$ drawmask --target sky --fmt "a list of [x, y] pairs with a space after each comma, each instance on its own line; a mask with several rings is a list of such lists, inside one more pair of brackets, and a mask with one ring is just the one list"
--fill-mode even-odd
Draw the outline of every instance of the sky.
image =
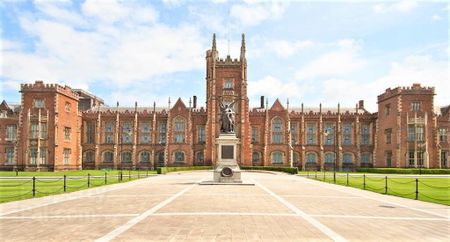
[[397, 1], [259, 1], [255, 0], [239, 1], [222, 0], [204, 1], [165, 0], [161, 1], [108, 0], [61, 1], [41, 0], [37, 1], [3, 0], [0, 4], [1, 17], [0, 40], [0, 99], [12, 103], [20, 102], [20, 84], [41, 80], [84, 89], [104, 99], [106, 104], [113, 107], [118, 100], [121, 106], [133, 106], [136, 100], [139, 106], [152, 106], [154, 101], [159, 106], [167, 106], [169, 97], [174, 101], [180, 96], [187, 105], [190, 97], [197, 94], [200, 106], [204, 106], [206, 92], [205, 69], [205, 51], [211, 48], [212, 35], [216, 32], [219, 55], [223, 58], [230, 54], [232, 58], [239, 58], [241, 34], [245, 32], [248, 67], [248, 93], [251, 106], [259, 106], [259, 96], [267, 96], [270, 106], [278, 97], [284, 105], [289, 98], [290, 106], [318, 107], [320, 102], [325, 107], [335, 107], [339, 103], [344, 107], [354, 107], [358, 100], [365, 100], [365, 107], [372, 112], [377, 112], [376, 98], [386, 89], [417, 84], [436, 87], [435, 106], [450, 105], [449, 30], [449, 5], [443, 1], [416, 2], [407, 0]]

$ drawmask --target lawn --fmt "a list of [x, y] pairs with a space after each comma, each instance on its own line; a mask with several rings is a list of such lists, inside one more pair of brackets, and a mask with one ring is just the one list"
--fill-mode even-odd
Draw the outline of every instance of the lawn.
[[[419, 200], [448, 205], [450, 205], [450, 177], [432, 177], [428, 176], [415, 178], [411, 177], [407, 177], [395, 176], [395, 174], [382, 175], [378, 174], [374, 175], [370, 175], [357, 173], [336, 173], [336, 184], [353, 187], [383, 194], [398, 196], [406, 198], [415, 199]], [[309, 172], [309, 178], [327, 182], [334, 183], [333, 174], [332, 172], [322, 173], [324, 172]]]
[[[155, 171], [123, 171], [122, 176], [119, 170], [101, 171], [103, 170], [84, 170], [80, 171], [50, 172], [20, 172], [17, 177], [15, 172], [0, 172], [0, 203], [31, 198], [33, 197], [33, 177], [35, 177], [34, 185], [34, 197], [40, 197], [68, 192], [72, 192], [98, 186], [108, 185], [143, 178], [156, 173]], [[66, 175], [65, 186], [64, 185], [64, 175]]]

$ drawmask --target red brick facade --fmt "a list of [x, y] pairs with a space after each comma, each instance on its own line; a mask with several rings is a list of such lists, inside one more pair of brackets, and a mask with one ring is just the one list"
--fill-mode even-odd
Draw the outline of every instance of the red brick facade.
[[120, 107], [118, 102], [116, 107], [103, 106], [103, 100], [82, 90], [73, 89], [55, 84], [45, 84], [41, 81], [21, 86], [22, 99], [20, 105], [9, 105], [4, 100], [0, 105], [0, 169], [52, 170], [113, 168], [118, 169], [153, 168], [157, 166], [213, 165], [217, 157], [215, 140], [220, 132], [220, 104], [233, 102], [236, 113], [236, 134], [240, 141], [238, 148], [238, 162], [243, 165], [272, 166], [297, 166], [302, 169], [333, 169], [336, 160], [336, 168], [345, 170], [357, 167], [406, 167], [449, 168], [450, 150], [448, 132], [450, 128], [450, 106], [434, 111], [434, 88], [421, 87], [418, 83], [408, 87], [389, 88], [378, 97], [378, 113], [370, 113], [364, 109], [364, 101], [359, 101], [355, 108], [323, 108], [321, 104], [316, 108], [290, 107], [288, 102], [284, 105], [277, 99], [270, 108], [262, 96], [260, 107], [250, 109], [247, 94], [247, 69], [245, 40], [243, 35], [240, 59], [219, 59], [214, 37], [212, 48], [206, 52], [206, 108], [198, 108], [196, 96], [186, 105], [180, 98], [173, 105], [169, 99], [167, 107]]

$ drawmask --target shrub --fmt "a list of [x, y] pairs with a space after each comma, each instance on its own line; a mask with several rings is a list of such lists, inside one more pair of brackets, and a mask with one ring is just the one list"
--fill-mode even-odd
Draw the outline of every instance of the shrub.
[[181, 166], [179, 167], [157, 167], [157, 174], [165, 174], [171, 172], [183, 171], [200, 170], [208, 170], [213, 168], [210, 166]]
[[430, 169], [424, 168], [420, 169], [416, 168], [356, 168], [357, 173], [358, 172], [373, 173], [381, 173], [390, 174], [392, 173], [403, 174], [450, 174], [450, 169]]
[[282, 167], [264, 166], [241, 166], [240, 168], [243, 170], [261, 170], [274, 171], [283, 172], [291, 174], [297, 174], [298, 172], [298, 168], [296, 167]]

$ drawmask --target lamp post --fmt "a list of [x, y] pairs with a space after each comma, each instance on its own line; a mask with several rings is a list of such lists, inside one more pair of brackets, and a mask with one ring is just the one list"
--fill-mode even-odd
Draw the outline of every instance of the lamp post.
[[[333, 173], [333, 178], [335, 184], [336, 182], [336, 161], [337, 157], [336, 152], [336, 134], [335, 132], [336, 130], [334, 126], [333, 129], [334, 134], [333, 141], [334, 141], [333, 144], [334, 156]], [[329, 131], [327, 130], [325, 130], [324, 133], [324, 135], [328, 138], [329, 135], [331, 135]]]

